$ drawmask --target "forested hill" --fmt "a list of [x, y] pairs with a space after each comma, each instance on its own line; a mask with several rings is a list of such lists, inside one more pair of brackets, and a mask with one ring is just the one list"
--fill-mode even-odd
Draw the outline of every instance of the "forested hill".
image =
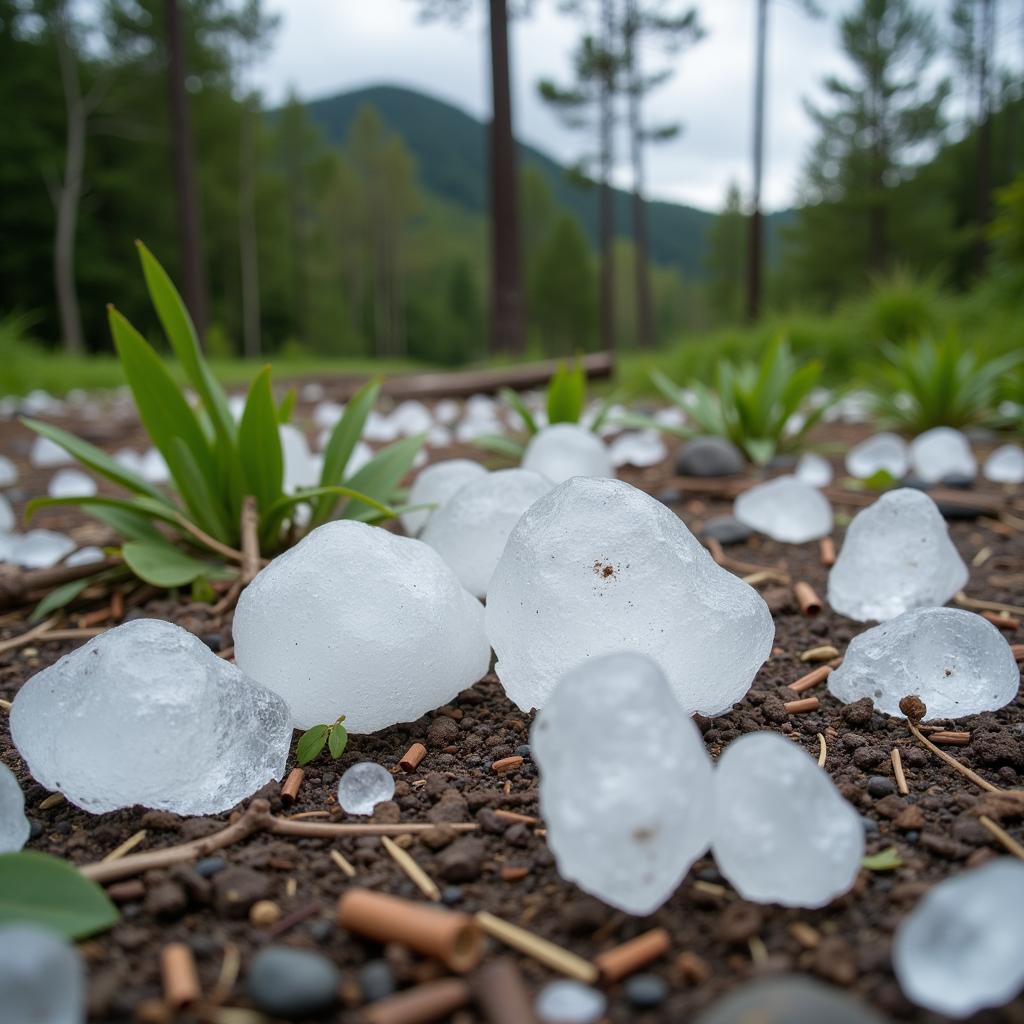
[[[402, 137], [417, 162], [420, 181], [428, 190], [471, 211], [487, 212], [486, 126], [457, 107], [416, 91], [394, 86], [374, 86], [306, 103], [310, 115], [332, 143], [341, 144], [361, 106], [372, 105], [387, 125]], [[704, 276], [705, 235], [715, 218], [714, 213], [678, 204], [654, 202], [649, 204], [649, 227], [652, 258], [659, 263], [678, 267], [690, 278]], [[535, 148], [520, 143], [521, 167], [533, 163], [544, 176], [561, 206], [576, 214], [592, 242], [597, 238], [597, 191], [574, 184], [557, 162]], [[631, 231], [629, 194], [615, 190], [617, 232], [626, 237]], [[768, 217], [769, 255], [775, 227], [788, 216], [788, 212]]]

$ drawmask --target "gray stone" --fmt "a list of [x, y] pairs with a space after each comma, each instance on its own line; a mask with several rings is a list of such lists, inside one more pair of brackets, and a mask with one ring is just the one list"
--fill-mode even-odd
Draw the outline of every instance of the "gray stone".
[[741, 543], [749, 538], [754, 532], [751, 528], [731, 515], [723, 515], [708, 520], [704, 525], [701, 535], [703, 539], [712, 538], [724, 545]]
[[270, 947], [258, 953], [251, 964], [246, 984], [248, 994], [259, 1010], [274, 1016], [293, 1019], [321, 1013], [335, 1005], [341, 977], [339, 970], [330, 960], [319, 954], [286, 947]]
[[746, 462], [743, 455], [738, 448], [726, 439], [717, 437], [698, 437], [684, 444], [676, 456], [676, 468], [679, 474], [702, 477], [714, 477], [734, 475], [744, 472], [746, 468]]

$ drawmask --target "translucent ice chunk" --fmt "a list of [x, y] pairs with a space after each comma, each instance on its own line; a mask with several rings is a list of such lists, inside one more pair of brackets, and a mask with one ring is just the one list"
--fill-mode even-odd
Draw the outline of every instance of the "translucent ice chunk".
[[401, 517], [402, 525], [411, 537], [419, 534], [433, 514], [449, 500], [458, 490], [471, 481], [486, 476], [487, 470], [478, 463], [468, 459], [454, 459], [440, 461], [429, 466], [417, 475], [409, 494], [407, 504], [413, 506], [432, 503], [438, 507], [433, 510], [421, 509], [403, 513]]
[[827, 459], [815, 453], [808, 452], [801, 455], [794, 470], [795, 477], [801, 482], [811, 487], [820, 488], [828, 487], [833, 479], [833, 472], [831, 464]]
[[791, 476], [782, 476], [744, 491], [735, 499], [734, 515], [740, 522], [778, 541], [789, 543], [802, 543], [826, 536], [831, 533], [833, 525], [832, 509], [827, 499], [815, 488]]
[[758, 979], [741, 985], [721, 998], [699, 1016], [692, 1024], [891, 1024], [842, 991], [805, 976], [792, 974]]
[[73, 458], [59, 445], [47, 437], [37, 436], [34, 441], [30, 450], [29, 460], [33, 466], [41, 468], [65, 465], [74, 462]]
[[394, 777], [382, 766], [373, 762], [360, 762], [347, 769], [341, 778], [338, 790], [338, 799], [340, 806], [350, 815], [371, 815], [376, 804], [393, 799], [395, 788]]
[[76, 548], [75, 542], [65, 535], [47, 529], [35, 529], [15, 538], [9, 556], [10, 561], [24, 568], [35, 569], [53, 567]]
[[[650, 658], [638, 653], [619, 653], [585, 661], [561, 679], [538, 716], [530, 732], [531, 750], [540, 770], [540, 805], [560, 875], [613, 906], [638, 916], [651, 913], [671, 896], [693, 862], [707, 850], [712, 832], [711, 765], [698, 730], [675, 697], [662, 671]], [[612, 731], [617, 755], [609, 758], [607, 747], [594, 738]]]
[[631, 465], [638, 467], [648, 467], [658, 464], [667, 457], [667, 449], [659, 433], [653, 430], [627, 432], [620, 435], [610, 444], [609, 452], [613, 466]]
[[896, 479], [902, 479], [906, 474], [909, 463], [909, 450], [905, 441], [897, 435], [883, 432], [873, 436], [862, 442], [849, 451], [846, 457], [846, 468], [850, 475], [857, 478], [865, 479], [880, 471], [886, 471]]
[[916, 608], [942, 605], [964, 586], [968, 578], [968, 570], [950, 539], [945, 521], [932, 499], [921, 491], [905, 488], [888, 492], [855, 516], [848, 529], [836, 563], [830, 571], [828, 583], [828, 602], [836, 612], [859, 621], [884, 621]]
[[293, 493], [298, 490], [318, 486], [323, 462], [311, 452], [305, 435], [297, 428], [290, 424], [280, 424], [279, 430], [284, 460], [284, 490], [288, 493]]
[[425, 405], [417, 400], [407, 400], [400, 403], [393, 412], [391, 418], [399, 435], [407, 437], [428, 432], [433, 425], [433, 417]]
[[916, 476], [927, 483], [935, 483], [950, 477], [973, 479], [977, 471], [977, 464], [966, 436], [958, 430], [941, 426], [926, 431], [914, 439], [910, 446], [911, 466]]
[[1013, 444], [1006, 444], [994, 450], [985, 463], [983, 473], [986, 479], [995, 482], [1015, 484], [1024, 483], [1024, 448]]
[[105, 557], [104, 553], [99, 547], [93, 546], [86, 546], [75, 551], [65, 559], [65, 565], [69, 567], [84, 565], [103, 561]]
[[17, 468], [14, 462], [5, 456], [0, 455], [0, 487], [6, 487], [17, 483], [19, 476]]
[[28, 840], [30, 833], [30, 825], [24, 813], [24, 796], [16, 778], [7, 766], [0, 763], [0, 854], [19, 851]]
[[558, 423], [544, 428], [531, 439], [522, 460], [522, 468], [541, 474], [557, 485], [573, 476], [606, 477], [614, 476], [614, 471], [607, 447], [595, 434], [575, 424], [567, 423]]
[[710, 715], [722, 712], [742, 697], [770, 652], [775, 629], [767, 605], [752, 588], [719, 566], [676, 515], [649, 495], [619, 480], [579, 477], [566, 481], [530, 507], [513, 530], [488, 589], [487, 630], [498, 659], [497, 672], [510, 698], [524, 710], [543, 707], [559, 678], [587, 658], [629, 649], [645, 653], [660, 665], [684, 709]]
[[51, 479], [48, 486], [48, 496], [56, 498], [91, 496], [97, 492], [97, 486], [95, 480], [87, 474], [76, 469], [66, 468], [58, 471]]
[[828, 776], [807, 753], [792, 741], [772, 732], [754, 732], [732, 741], [719, 759], [714, 775], [715, 822], [712, 848], [718, 868], [743, 898], [760, 902], [776, 902], [785, 906], [820, 907], [849, 890], [857, 877], [864, 851], [864, 825], [858, 813], [844, 800]]
[[564, 979], [550, 982], [541, 989], [536, 998], [535, 1009], [538, 1019], [544, 1024], [593, 1024], [604, 1015], [607, 1005], [607, 999], [603, 993], [596, 989], [573, 980]]
[[141, 474], [148, 483], [159, 484], [170, 482], [171, 477], [169, 468], [162, 454], [155, 448], [150, 448], [141, 456], [140, 467]]
[[14, 1024], [84, 1024], [86, 1017], [86, 993], [85, 974], [81, 958], [73, 945], [55, 932], [30, 924], [9, 924], [0, 926], [0, 998], [3, 1008], [3, 1019]]
[[10, 714], [11, 736], [34, 778], [48, 789], [63, 792], [72, 803], [96, 814], [136, 804], [186, 815], [214, 814], [228, 809], [283, 773], [292, 735], [287, 705], [276, 695], [258, 686], [188, 631], [164, 621], [141, 618], [111, 629], [32, 677], [16, 695]]
[[7, 533], [13, 530], [16, 524], [16, 518], [11, 505], [7, 498], [0, 494], [0, 534]]

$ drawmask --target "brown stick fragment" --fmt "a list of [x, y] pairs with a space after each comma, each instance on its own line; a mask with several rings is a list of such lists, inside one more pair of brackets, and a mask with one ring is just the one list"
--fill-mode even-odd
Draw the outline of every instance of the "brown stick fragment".
[[492, 770], [499, 774], [513, 770], [521, 766], [524, 761], [524, 757], [517, 755], [513, 755], [495, 761], [491, 766]]
[[604, 984], [613, 984], [634, 973], [665, 954], [670, 949], [671, 941], [668, 932], [663, 928], [655, 928], [610, 950], [598, 954], [594, 960]]
[[839, 656], [839, 650], [832, 645], [822, 645], [803, 651], [799, 657], [801, 662], [817, 663], [830, 661]]
[[797, 681], [788, 685], [789, 689], [796, 693], [802, 693], [815, 687], [828, 678], [833, 669], [830, 665], [823, 665], [798, 679]]
[[991, 834], [1012, 854], [1024, 861], [1024, 846], [1015, 839], [992, 819], [986, 815], [980, 815], [978, 821]]
[[364, 824], [334, 823], [325, 823], [270, 817], [267, 828], [272, 834], [296, 836], [306, 838], [328, 838], [368, 836], [395, 836], [433, 832], [442, 827], [446, 830], [461, 832], [478, 831], [479, 825], [475, 823], [444, 823], [444, 826], [428, 823], [388, 824], [368, 823]]
[[59, 620], [59, 616], [53, 616], [16, 637], [0, 642], [0, 654], [16, 649], [44, 636], [49, 633]]
[[352, 878], [356, 877], [357, 872], [353, 865], [337, 850], [333, 849], [329, 852], [332, 860], [347, 877]]
[[1011, 645], [1011, 651], [1016, 661], [1020, 664], [1024, 659], [1024, 644]]
[[400, 847], [387, 836], [381, 836], [381, 842], [387, 852], [400, 868], [428, 899], [434, 902], [441, 902], [441, 891], [437, 885], [408, 852]]
[[537, 1024], [532, 1001], [520, 971], [514, 961], [507, 957], [501, 957], [483, 966], [475, 973], [470, 982], [474, 999], [490, 1024]]
[[464, 973], [476, 966], [484, 952], [483, 936], [477, 923], [466, 914], [428, 906], [364, 889], [354, 888], [341, 895], [337, 908], [337, 920], [340, 925], [350, 931], [381, 943], [395, 942], [423, 955], [440, 960], [454, 973]]
[[501, 868], [500, 876], [503, 881], [510, 882], [516, 882], [520, 881], [529, 875], [529, 868], [525, 866], [506, 866]]
[[830, 568], [835, 564], [836, 558], [836, 553], [834, 541], [831, 537], [824, 537], [819, 542], [820, 559], [823, 566]]
[[421, 743], [416, 743], [412, 744], [400, 760], [399, 765], [400, 770], [404, 772], [410, 772], [415, 771], [427, 753], [427, 748]]
[[373, 1003], [362, 1012], [361, 1019], [366, 1024], [424, 1024], [448, 1018], [469, 1003], [471, 994], [469, 985], [460, 979], [448, 978], [423, 984]]
[[474, 918], [484, 932], [508, 946], [533, 958], [549, 968], [586, 984], [594, 984], [598, 978], [598, 969], [593, 963], [563, 948], [528, 931], [485, 911], [479, 911]]
[[908, 728], [919, 742], [949, 765], [962, 774], [980, 788], [987, 792], [1001, 792], [1001, 790], [983, 778], [971, 769], [964, 765], [955, 758], [943, 751], [926, 737], [920, 730], [915, 723], [908, 718], [907, 723]]
[[89, 628], [100, 625], [110, 620], [112, 616], [111, 608], [108, 606], [102, 608], [96, 609], [90, 612], [76, 616], [74, 620], [78, 628]]
[[124, 564], [120, 558], [109, 558], [103, 561], [74, 566], [60, 566], [48, 569], [32, 570], [25, 570], [9, 565], [0, 565], [0, 608], [8, 608], [28, 601], [31, 595], [48, 592], [57, 587]]
[[249, 583], [260, 570], [260, 556], [258, 530], [259, 526], [259, 517], [256, 499], [253, 495], [245, 495], [242, 500], [240, 518], [241, 545], [242, 559], [240, 581], [243, 587]]
[[894, 746], [891, 751], [891, 760], [894, 776], [899, 794], [904, 796], [909, 794], [909, 789], [903, 769], [900, 749]]
[[285, 933], [298, 924], [320, 913], [324, 908], [320, 902], [312, 902], [282, 917], [266, 930], [265, 934], [267, 938], [275, 938]]
[[804, 581], [799, 581], [793, 584], [793, 593], [802, 614], [807, 617], [812, 617], [820, 614], [822, 607], [822, 602], [812, 587]]
[[300, 767], [295, 767], [290, 772], [281, 787], [280, 796], [283, 806], [288, 807], [292, 805], [295, 801], [304, 778], [304, 769]]
[[160, 957], [162, 985], [166, 1003], [176, 1011], [199, 1002], [201, 991], [194, 957], [189, 947], [183, 943], [168, 943], [162, 948]]
[[999, 613], [988, 610], [983, 610], [978, 614], [1002, 631], [1013, 632], [1020, 628], [1021, 622], [1020, 618], [1003, 613]]
[[787, 702], [785, 702], [783, 706], [788, 713], [793, 714], [805, 713], [817, 710], [820, 706], [820, 701], [818, 697], [809, 697]]
[[540, 823], [537, 817], [506, 810], [502, 809], [496, 809], [493, 813], [495, 817], [502, 821], [513, 823], [520, 823], [530, 825], [536, 825]]
[[961, 591], [955, 595], [954, 601], [960, 606], [977, 611], [990, 611], [1004, 613], [1015, 616], [1024, 616], [1024, 607], [992, 601], [971, 598]]
[[966, 746], [970, 744], [972, 735], [968, 732], [945, 730], [941, 730], [931, 734], [930, 738], [932, 742], [939, 745], [954, 746]]

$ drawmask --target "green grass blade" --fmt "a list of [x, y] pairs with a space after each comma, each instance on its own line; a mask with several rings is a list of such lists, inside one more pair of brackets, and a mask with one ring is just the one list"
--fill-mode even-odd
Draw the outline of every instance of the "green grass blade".
[[87, 586], [91, 585], [99, 574], [98, 574], [69, 582], [50, 591], [36, 606], [30, 616], [29, 621], [33, 623], [41, 621], [54, 612], [64, 608], [74, 600]]
[[277, 419], [280, 424], [286, 424], [290, 422], [294, 413], [297, 397], [297, 392], [296, 388], [292, 387], [286, 393], [279, 405], [277, 411]]
[[520, 394], [511, 388], [503, 388], [498, 392], [499, 398], [511, 407], [522, 419], [526, 429], [531, 436], [538, 433], [539, 428], [534, 417]]
[[261, 519], [283, 495], [284, 463], [279, 431], [278, 409], [275, 405], [270, 382], [271, 369], [267, 365], [254, 379], [250, 388], [238, 433], [238, 447], [246, 492], [255, 496]]
[[[374, 458], [350, 478], [345, 481], [346, 486], [368, 496], [378, 503], [387, 504], [404, 476], [408, 473], [417, 454], [425, 441], [425, 435], [419, 435], [398, 441], [381, 450]], [[359, 518], [361, 514], [371, 510], [371, 506], [359, 500], [351, 500], [343, 511], [343, 518]]]
[[518, 463], [522, 458], [525, 452], [525, 447], [520, 443], [499, 434], [483, 434], [473, 439], [472, 444], [476, 447], [507, 457]]
[[554, 374], [548, 386], [547, 407], [549, 425], [561, 422], [578, 423], [582, 414], [585, 403], [586, 385], [586, 375], [577, 360], [573, 366], [563, 365]]

